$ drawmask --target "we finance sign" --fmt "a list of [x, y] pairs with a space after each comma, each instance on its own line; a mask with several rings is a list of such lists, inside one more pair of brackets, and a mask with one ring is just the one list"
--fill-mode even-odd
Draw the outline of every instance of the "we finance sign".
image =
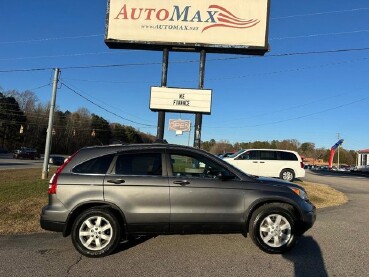
[[164, 0], [160, 1], [144, 0], [109, 0], [108, 5], [107, 22], [105, 38], [106, 44], [112, 48], [126, 48], [159, 50], [166, 48], [173, 50], [193, 50], [198, 51], [204, 49], [210, 52], [220, 52], [252, 54], [264, 54], [268, 49], [268, 43], [267, 38], [268, 34], [269, 0], [181, 0]]

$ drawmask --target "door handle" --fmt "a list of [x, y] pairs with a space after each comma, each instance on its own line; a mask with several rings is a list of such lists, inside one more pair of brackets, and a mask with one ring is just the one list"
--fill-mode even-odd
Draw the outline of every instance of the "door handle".
[[190, 182], [186, 180], [181, 180], [179, 181], [174, 181], [173, 184], [186, 185], [190, 184]]
[[111, 179], [106, 181], [109, 183], [120, 184], [125, 183], [125, 180], [123, 179]]
[[253, 163], [259, 163], [257, 161], [253, 161]]
[[264, 162], [259, 162], [262, 163], [266, 163]]

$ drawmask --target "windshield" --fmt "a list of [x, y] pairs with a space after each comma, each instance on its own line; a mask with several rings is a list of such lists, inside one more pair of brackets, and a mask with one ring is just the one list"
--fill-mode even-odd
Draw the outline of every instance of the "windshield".
[[229, 156], [227, 157], [229, 158], [234, 158], [245, 151], [246, 150], [242, 149], [233, 154]]

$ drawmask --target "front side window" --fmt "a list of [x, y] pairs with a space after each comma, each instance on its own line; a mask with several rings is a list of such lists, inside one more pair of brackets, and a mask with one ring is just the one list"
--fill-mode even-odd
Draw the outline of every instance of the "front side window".
[[115, 173], [121, 175], [143, 175], [158, 176], [162, 176], [162, 159], [160, 153], [133, 153], [131, 154], [122, 154], [117, 157], [115, 169]]
[[211, 160], [205, 159], [202, 157], [197, 157], [185, 155], [176, 155], [172, 154], [171, 157], [171, 164], [172, 168], [173, 176], [180, 177], [187, 177], [210, 178], [216, 178], [221, 173], [227, 170]]
[[110, 155], [106, 155], [94, 158], [84, 162], [74, 167], [72, 171], [73, 173], [88, 174], [106, 174], [107, 171], [109, 167], [114, 156], [114, 154], [108, 154]]
[[248, 151], [239, 156], [239, 159], [246, 160], [256, 160], [258, 159], [257, 155], [257, 151]]

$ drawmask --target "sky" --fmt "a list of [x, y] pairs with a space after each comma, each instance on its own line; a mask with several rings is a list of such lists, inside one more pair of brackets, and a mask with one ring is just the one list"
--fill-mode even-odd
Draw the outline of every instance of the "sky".
[[[351, 150], [369, 149], [369, 4], [367, 0], [313, 0], [307, 1], [285, 0], [272, 0], [270, 8], [269, 37], [270, 51], [263, 56], [224, 54], [206, 54], [204, 88], [213, 90], [211, 115], [203, 115], [201, 140], [226, 140], [230, 143], [295, 139], [301, 143], [311, 142], [320, 147], [329, 148], [337, 142], [339, 137], [344, 139], [343, 148]], [[109, 121], [132, 126], [141, 131], [156, 136], [158, 114], [149, 109], [150, 87], [161, 85], [162, 51], [109, 49], [104, 42], [107, 0], [67, 0], [61, 1], [39, 0], [1, 0], [0, 5], [0, 91], [16, 90], [21, 91], [32, 90], [43, 104], [51, 100], [53, 68], [60, 68], [61, 72], [56, 104], [60, 111], [76, 111], [80, 108], [85, 108]], [[169, 52], [168, 87], [198, 88], [200, 53], [187, 52]], [[196, 120], [193, 114], [166, 113], [166, 124], [164, 138], [171, 143], [193, 145], [193, 132], [180, 135], [168, 130], [168, 119]]]

